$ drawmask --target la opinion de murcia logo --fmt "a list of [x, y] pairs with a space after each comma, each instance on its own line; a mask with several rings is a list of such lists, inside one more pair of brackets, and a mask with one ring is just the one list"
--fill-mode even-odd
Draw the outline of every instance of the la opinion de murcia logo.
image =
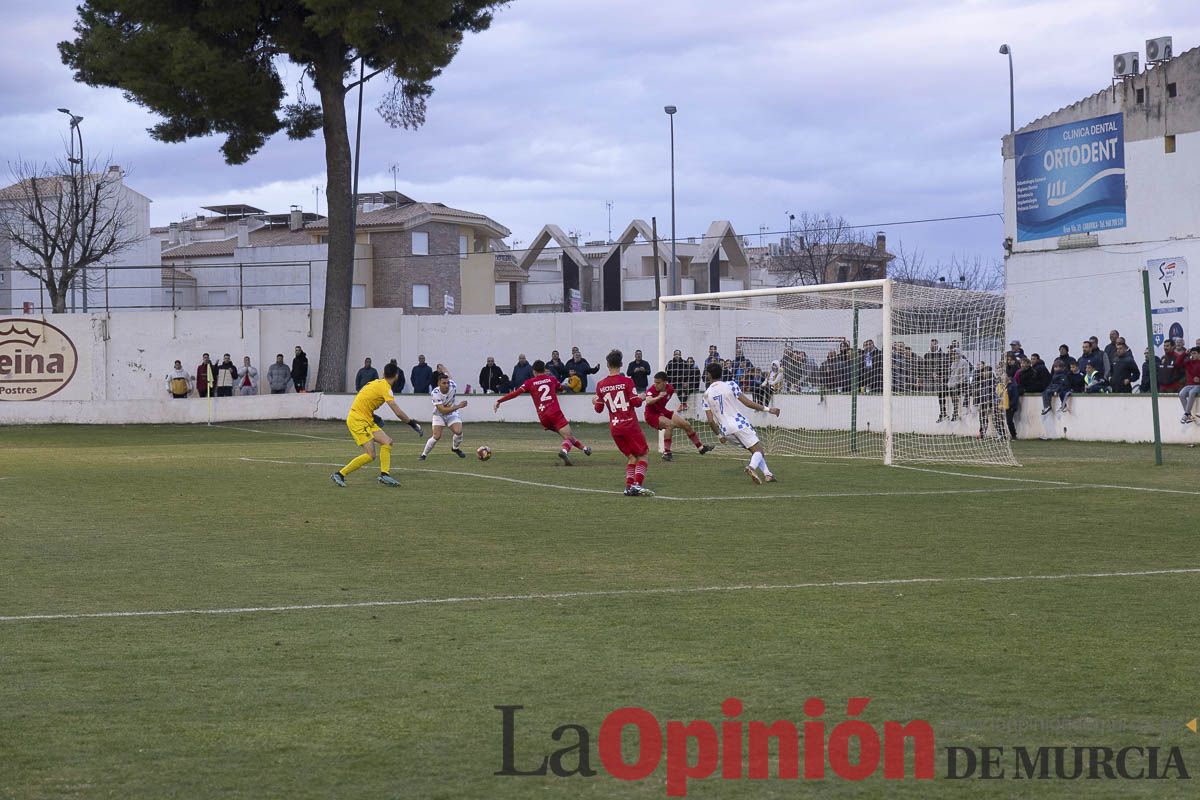
[[39, 400], [51, 396], [63, 389], [74, 377], [78, 360], [77, 351], [72, 341], [63, 331], [43, 321], [17, 318], [0, 319], [0, 401]]

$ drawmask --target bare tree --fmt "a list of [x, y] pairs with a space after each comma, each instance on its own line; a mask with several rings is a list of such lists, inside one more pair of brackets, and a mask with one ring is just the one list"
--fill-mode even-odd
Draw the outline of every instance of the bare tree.
[[791, 235], [785, 242], [783, 250], [776, 261], [783, 274], [781, 283], [788, 286], [821, 284], [827, 282], [830, 268], [837, 264], [845, 262], [854, 245], [870, 246], [866, 235], [861, 231], [850, 226], [844, 218], [827, 212], [819, 215], [804, 212], [794, 222]]
[[917, 249], [907, 250], [902, 241], [897, 244], [894, 261], [889, 265], [888, 276], [899, 282], [990, 292], [1002, 291], [1005, 284], [1005, 273], [1003, 261], [999, 259], [989, 259], [979, 255], [952, 254], [949, 259], [935, 262], [926, 262], [923, 251]]
[[46, 291], [53, 313], [64, 313], [70, 288], [86, 278], [88, 269], [99, 266], [138, 242], [133, 211], [124, 197], [119, 169], [106, 162], [73, 163], [68, 159], [60, 159], [53, 165], [19, 162], [9, 166], [14, 183], [0, 192], [0, 235], [10, 242], [12, 268], [38, 280]]

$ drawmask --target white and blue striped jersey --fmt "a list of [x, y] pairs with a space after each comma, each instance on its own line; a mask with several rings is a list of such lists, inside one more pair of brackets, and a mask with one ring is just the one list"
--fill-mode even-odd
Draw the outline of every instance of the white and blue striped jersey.
[[430, 390], [430, 395], [434, 408], [434, 413], [438, 413], [437, 405], [453, 406], [456, 401], [457, 387], [455, 381], [449, 380], [447, 392], [443, 393], [439, 386], [435, 385]]
[[713, 381], [705, 391], [701, 401], [702, 409], [713, 413], [723, 435], [727, 435], [738, 430], [752, 430], [751, 424], [743, 413], [745, 407], [739, 399], [743, 393], [736, 381]]

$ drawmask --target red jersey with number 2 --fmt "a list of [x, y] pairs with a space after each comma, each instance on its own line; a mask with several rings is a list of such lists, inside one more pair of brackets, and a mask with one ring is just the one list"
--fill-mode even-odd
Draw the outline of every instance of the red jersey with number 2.
[[548, 374], [541, 374], [527, 380], [519, 387], [518, 392], [529, 392], [540, 422], [548, 430], [560, 430], [568, 424], [557, 399], [557, 393], [560, 387], [560, 381], [555, 377]]

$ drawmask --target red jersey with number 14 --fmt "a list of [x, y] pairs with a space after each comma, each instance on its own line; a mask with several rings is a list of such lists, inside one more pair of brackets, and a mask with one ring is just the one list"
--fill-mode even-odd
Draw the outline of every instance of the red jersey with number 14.
[[597, 383], [595, 406], [598, 412], [607, 410], [610, 418], [610, 426], [613, 433], [629, 431], [641, 431], [640, 424], [635, 409], [642, 404], [643, 400], [637, 393], [633, 381], [628, 377], [620, 375], [611, 375]]

